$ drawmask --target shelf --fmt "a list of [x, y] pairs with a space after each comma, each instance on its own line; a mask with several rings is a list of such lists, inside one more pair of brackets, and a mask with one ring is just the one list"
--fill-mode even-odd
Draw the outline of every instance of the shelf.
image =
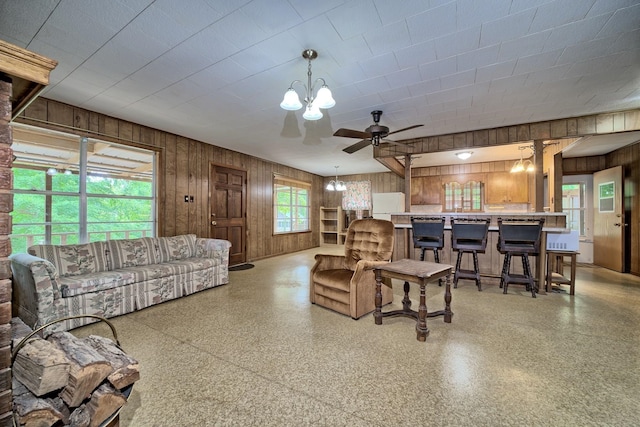
[[346, 231], [344, 231], [344, 214], [340, 206], [336, 207], [320, 207], [320, 244], [330, 244], [334, 245], [339, 244], [344, 244], [344, 240], [346, 235]]

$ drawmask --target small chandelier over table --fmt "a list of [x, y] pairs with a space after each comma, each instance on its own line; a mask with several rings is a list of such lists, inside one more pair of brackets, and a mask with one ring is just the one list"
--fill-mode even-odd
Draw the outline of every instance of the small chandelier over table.
[[[281, 108], [291, 111], [299, 110], [303, 105], [294, 87], [295, 83], [303, 86], [305, 90], [304, 101], [306, 105], [306, 109], [302, 117], [306, 120], [320, 120], [323, 116], [321, 109], [328, 109], [335, 106], [335, 101], [324, 79], [318, 78], [312, 83], [311, 61], [319, 56], [316, 50], [307, 49], [302, 52], [302, 57], [308, 60], [307, 85], [300, 80], [294, 80], [285, 93], [283, 100], [280, 104]], [[321, 82], [321, 86], [316, 95], [314, 98], [314, 90], [317, 82]]]
[[524, 160], [523, 157], [522, 150], [529, 148], [533, 150], [531, 146], [521, 146], [517, 148], [520, 150], [520, 160], [516, 161], [510, 171], [512, 173], [517, 173], [527, 171], [525, 172], [531, 173], [535, 171], [535, 167], [532, 161], [528, 159]]
[[346, 186], [344, 182], [338, 180], [337, 169], [338, 171], [339, 166], [334, 166], [336, 169], [336, 176], [335, 180], [331, 180], [327, 185], [325, 190], [332, 191], [344, 191], [346, 190]]

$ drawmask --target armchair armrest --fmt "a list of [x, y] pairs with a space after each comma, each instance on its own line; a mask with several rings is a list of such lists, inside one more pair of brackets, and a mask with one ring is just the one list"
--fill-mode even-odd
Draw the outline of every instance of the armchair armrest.
[[318, 271], [338, 269], [344, 269], [345, 267], [344, 263], [346, 258], [342, 255], [316, 254], [315, 257], [316, 262], [312, 269], [312, 276], [314, 271]]

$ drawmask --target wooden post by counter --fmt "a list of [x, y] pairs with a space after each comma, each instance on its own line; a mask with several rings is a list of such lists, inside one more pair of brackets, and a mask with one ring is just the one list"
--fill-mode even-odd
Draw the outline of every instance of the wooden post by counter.
[[543, 140], [534, 140], [534, 160], [535, 172], [533, 182], [534, 190], [533, 194], [534, 198], [532, 205], [536, 212], [544, 212], [544, 176], [543, 153], [544, 147]]

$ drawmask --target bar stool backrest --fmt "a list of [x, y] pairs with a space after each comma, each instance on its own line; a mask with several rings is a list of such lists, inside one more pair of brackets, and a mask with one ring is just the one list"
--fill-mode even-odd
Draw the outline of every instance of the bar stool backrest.
[[505, 252], [518, 253], [539, 254], [540, 250], [542, 230], [544, 223], [544, 219], [506, 219], [498, 218], [499, 237], [498, 246], [498, 250], [503, 253]]
[[486, 247], [490, 219], [486, 218], [451, 218], [451, 228], [452, 250], [467, 250], [484, 251]]
[[411, 217], [412, 230], [414, 247], [443, 249], [444, 245], [444, 235], [445, 217]]

